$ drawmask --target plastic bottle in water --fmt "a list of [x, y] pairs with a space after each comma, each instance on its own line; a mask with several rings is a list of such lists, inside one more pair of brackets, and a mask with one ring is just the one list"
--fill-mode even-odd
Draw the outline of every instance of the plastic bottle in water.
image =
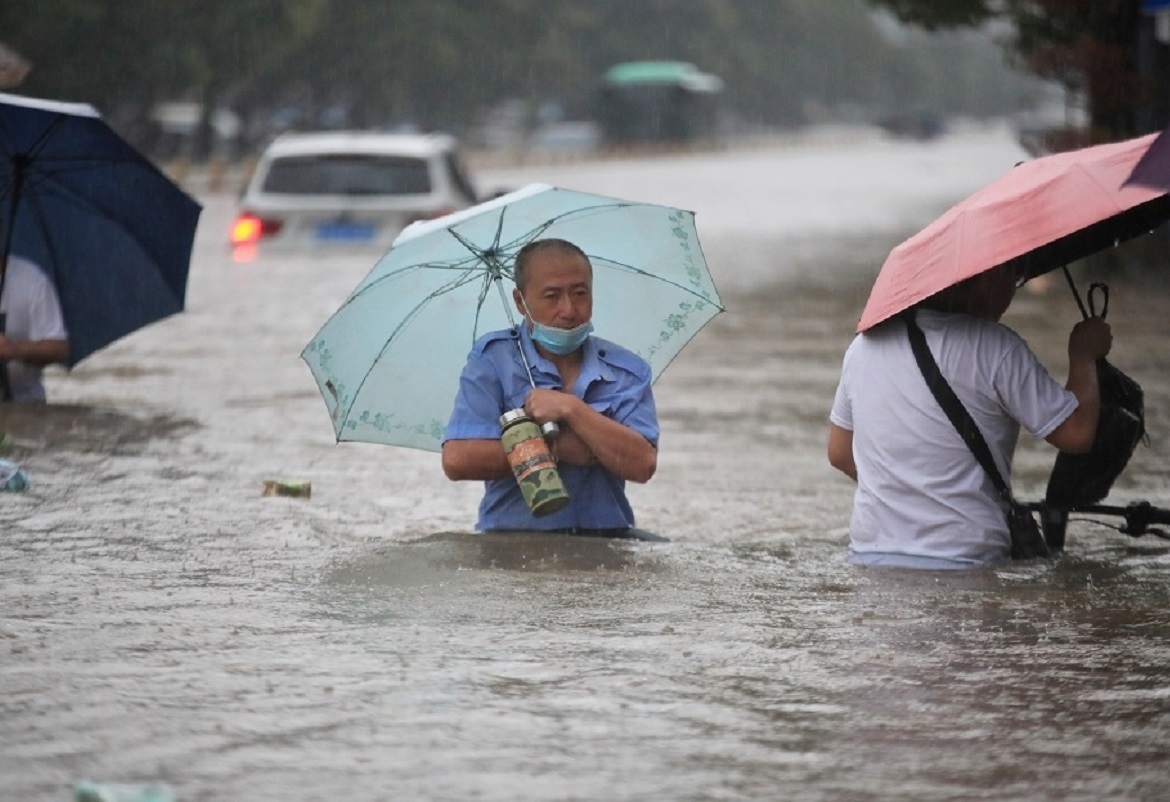
[[21, 466], [8, 460], [0, 459], [0, 491], [18, 492], [26, 489], [29, 482], [28, 475]]
[[83, 780], [74, 786], [74, 802], [176, 802], [175, 793], [169, 785], [159, 782], [137, 783], [97, 783]]

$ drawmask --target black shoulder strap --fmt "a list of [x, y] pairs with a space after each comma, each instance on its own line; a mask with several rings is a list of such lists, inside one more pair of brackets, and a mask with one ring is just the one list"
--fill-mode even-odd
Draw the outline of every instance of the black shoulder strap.
[[914, 319], [914, 309], [903, 315], [914, 355], [930, 390], [969, 448], [987, 473], [1000, 495], [1011, 504], [1012, 499], [1010, 490], [996, 466], [988, 445], [977, 425], [942, 374], [927, 345], [924, 334]]

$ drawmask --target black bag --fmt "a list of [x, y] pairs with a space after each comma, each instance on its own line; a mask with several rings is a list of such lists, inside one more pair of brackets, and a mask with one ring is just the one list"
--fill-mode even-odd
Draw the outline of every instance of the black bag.
[[1011, 559], [1020, 560], [1051, 556], [1051, 550], [1035, 517], [1028, 509], [1012, 499], [1009, 507], [1008, 518], [1009, 530], [1011, 537]]
[[1013, 560], [1020, 560], [1051, 556], [1051, 550], [1034, 515], [1014, 499], [1007, 484], [998, 470], [985, 439], [974, 420], [941, 373], [926, 343], [924, 335], [914, 318], [914, 311], [910, 310], [904, 317], [915, 358], [932, 393], [984, 470], [1001, 496], [1008, 504], [1007, 522], [1011, 540], [1010, 554]]
[[1128, 463], [1137, 445], [1146, 435], [1144, 420], [1144, 394], [1139, 384], [1105, 359], [1097, 361], [1100, 401], [1100, 413], [1093, 447], [1090, 452], [1079, 454], [1058, 453], [1046, 490], [1045, 503], [1049, 508], [1066, 510], [1097, 503], [1107, 496], [1114, 482]]
[[[1100, 405], [1099, 418], [1092, 451], [1082, 454], [1060, 453], [1057, 457], [1046, 491], [1045, 503], [1048, 508], [1067, 510], [1097, 503], [1107, 496], [1114, 482], [1128, 463], [1137, 445], [1146, 435], [1144, 420], [1144, 394], [1139, 384], [1103, 358], [1097, 361]], [[1088, 310], [1072, 289], [1084, 316], [1095, 315], [1098, 295], [1102, 302], [1100, 316], [1104, 319], [1108, 312], [1109, 288], [1103, 283], [1092, 283], [1088, 291]]]

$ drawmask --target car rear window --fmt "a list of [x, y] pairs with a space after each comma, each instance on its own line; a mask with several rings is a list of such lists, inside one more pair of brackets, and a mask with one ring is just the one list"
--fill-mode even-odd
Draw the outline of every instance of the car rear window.
[[397, 195], [430, 193], [431, 181], [427, 160], [396, 156], [346, 154], [287, 157], [275, 159], [271, 163], [263, 185], [263, 192], [284, 194]]

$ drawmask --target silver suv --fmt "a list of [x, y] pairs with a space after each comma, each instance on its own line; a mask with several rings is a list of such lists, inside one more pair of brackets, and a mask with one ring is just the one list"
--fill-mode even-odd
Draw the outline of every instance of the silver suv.
[[475, 204], [477, 196], [459, 157], [457, 140], [442, 134], [417, 135], [351, 131], [281, 134], [263, 152], [240, 199], [239, 210], [229, 235], [233, 246], [281, 244], [298, 248], [356, 246], [386, 249], [401, 230], [412, 221], [434, 218]]

